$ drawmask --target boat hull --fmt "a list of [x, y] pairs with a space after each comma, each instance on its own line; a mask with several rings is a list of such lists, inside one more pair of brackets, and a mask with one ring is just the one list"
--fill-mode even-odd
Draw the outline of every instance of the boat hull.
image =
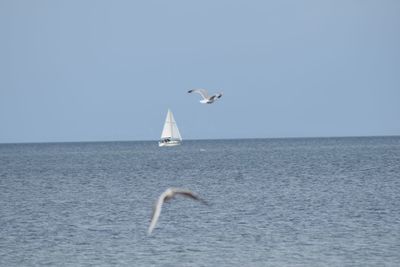
[[159, 142], [159, 147], [171, 147], [180, 145], [182, 143], [179, 141], [171, 141], [169, 142]]

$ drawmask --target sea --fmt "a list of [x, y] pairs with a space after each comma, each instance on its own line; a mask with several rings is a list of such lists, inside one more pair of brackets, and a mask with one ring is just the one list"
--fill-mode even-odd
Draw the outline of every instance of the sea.
[[[400, 137], [350, 137], [343, 138], [244, 139], [184, 141], [181, 146], [159, 148], [156, 141], [116, 142], [0, 144], [0, 266], [321, 266], [400, 266]], [[191, 190], [208, 202], [208, 206], [190, 199], [178, 196], [164, 205], [156, 227], [151, 235], [147, 233], [154, 203], [160, 194], [169, 187], [179, 187]]]

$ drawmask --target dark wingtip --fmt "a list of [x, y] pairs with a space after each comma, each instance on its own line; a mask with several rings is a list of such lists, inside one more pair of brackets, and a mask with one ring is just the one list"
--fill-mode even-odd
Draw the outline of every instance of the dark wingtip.
[[190, 90], [186, 93], [190, 93], [194, 91], [193, 90]]

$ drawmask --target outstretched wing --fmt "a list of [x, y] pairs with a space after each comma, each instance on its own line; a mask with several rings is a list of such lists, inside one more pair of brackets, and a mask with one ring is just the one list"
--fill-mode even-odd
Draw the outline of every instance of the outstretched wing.
[[191, 89], [193, 90], [189, 90], [188, 93], [197, 93], [201, 95], [204, 99], [208, 99], [208, 94], [207, 90], [203, 89]]
[[165, 196], [163, 193], [159, 198], [155, 204], [154, 209], [153, 207], [153, 212], [150, 225], [148, 230], [148, 234], [151, 234], [159, 218], [161, 211], [162, 207], [165, 197]]
[[188, 190], [184, 189], [176, 188], [171, 189], [173, 190], [174, 194], [181, 195], [185, 197], [187, 197], [193, 199], [197, 201], [199, 201], [206, 205], [208, 205], [208, 203], [206, 201], [199, 197], [194, 193]]
[[222, 93], [217, 93], [219, 94], [216, 94], [210, 97], [209, 100], [211, 101], [215, 99], [216, 97], [218, 99], [222, 97]]

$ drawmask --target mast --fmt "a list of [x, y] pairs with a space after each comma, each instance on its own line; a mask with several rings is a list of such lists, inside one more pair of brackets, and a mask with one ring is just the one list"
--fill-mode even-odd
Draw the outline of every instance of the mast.
[[172, 113], [169, 108], [168, 110], [170, 125], [171, 137], [172, 139], [174, 135], [173, 134], [173, 126]]

